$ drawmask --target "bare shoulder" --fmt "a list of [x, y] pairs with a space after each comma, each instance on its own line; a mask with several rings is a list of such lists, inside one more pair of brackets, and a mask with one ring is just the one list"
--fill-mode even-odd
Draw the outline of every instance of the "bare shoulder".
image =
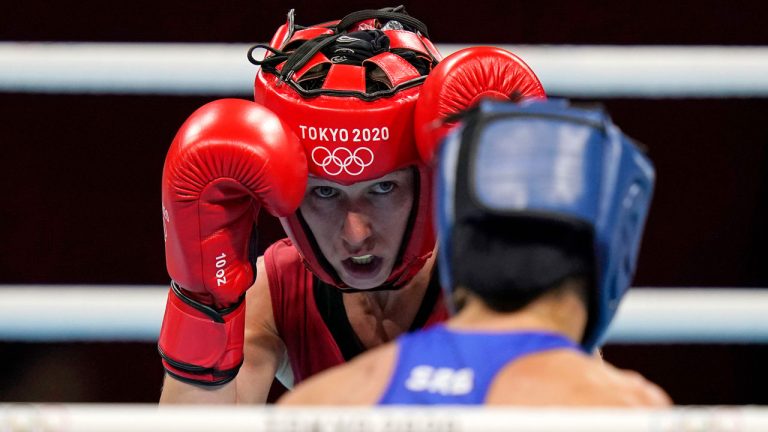
[[659, 387], [635, 372], [618, 369], [602, 360], [569, 350], [554, 350], [525, 357], [505, 367], [496, 377], [489, 391], [487, 400], [489, 404], [539, 405], [590, 406], [634, 406], [638, 407], [667, 406], [671, 404], [669, 396]]
[[299, 385], [291, 392], [283, 396], [278, 403], [285, 405], [372, 405], [376, 403], [388, 385], [398, 350], [396, 343], [392, 342], [363, 353], [348, 363], [337, 366], [312, 377]]
[[586, 382], [596, 387], [598, 383], [602, 383], [605, 387], [605, 393], [612, 396], [612, 400], [617, 401], [617, 405], [657, 407], [670, 406], [672, 402], [668, 394], [658, 385], [648, 380], [636, 371], [619, 369], [606, 362], [602, 361], [595, 366], [595, 371], [594, 382]]

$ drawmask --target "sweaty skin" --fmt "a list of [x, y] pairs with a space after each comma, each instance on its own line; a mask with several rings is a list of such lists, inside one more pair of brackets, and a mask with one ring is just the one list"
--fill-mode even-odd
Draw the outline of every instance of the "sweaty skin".
[[[591, 406], [668, 406], [672, 402], [664, 391], [635, 372], [619, 370], [595, 357], [570, 350], [558, 349], [525, 356], [501, 369], [489, 389], [486, 399], [487, 405], [514, 405], [535, 406], [546, 405]], [[390, 343], [364, 354], [345, 365], [333, 368], [308, 380], [281, 399], [278, 403], [290, 405], [372, 405], [377, 403], [389, 383], [397, 356], [397, 344]], [[465, 308], [445, 324], [453, 330], [511, 331], [520, 330], [536, 330], [558, 332], [575, 341], [580, 339], [586, 320], [585, 308], [577, 295], [567, 292], [544, 295], [520, 311], [512, 313], [499, 313], [491, 310], [478, 298], [470, 295]]]

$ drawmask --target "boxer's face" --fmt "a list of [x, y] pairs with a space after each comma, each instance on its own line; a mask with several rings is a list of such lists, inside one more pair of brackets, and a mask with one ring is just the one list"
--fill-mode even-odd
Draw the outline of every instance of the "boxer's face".
[[359, 289], [368, 289], [377, 287], [384, 283], [392, 270], [401, 244], [414, 200], [414, 174], [412, 169], [403, 169], [373, 180], [361, 182], [346, 186], [327, 180], [310, 176], [305, 196], [300, 209], [321, 251], [336, 271], [342, 281], [351, 287]]

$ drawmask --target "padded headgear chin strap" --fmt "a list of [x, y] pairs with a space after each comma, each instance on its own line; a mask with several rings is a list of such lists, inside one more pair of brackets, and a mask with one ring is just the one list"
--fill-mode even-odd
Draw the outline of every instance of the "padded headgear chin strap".
[[[479, 221], [501, 219], [511, 226], [537, 220], [544, 220], [572, 230], [590, 233], [594, 255], [588, 262], [595, 262], [594, 285], [588, 294], [588, 323], [581, 345], [589, 351], [600, 344], [624, 294], [629, 287], [636, 265], [641, 238], [651, 199], [655, 176], [651, 162], [611, 121], [603, 111], [570, 107], [565, 101], [530, 101], [519, 105], [487, 101], [464, 118], [460, 128], [447, 137], [440, 152], [440, 165], [437, 183], [437, 224], [440, 243], [439, 258], [442, 284], [445, 289], [453, 290], [451, 264], [461, 260], [462, 250], [458, 250], [454, 233], [460, 229], [469, 230]], [[497, 289], [511, 290], [516, 288], [507, 286]]]
[[[264, 60], [256, 60], [249, 51], [251, 61], [262, 66], [255, 79], [255, 100], [271, 110], [292, 127], [305, 148], [310, 175], [346, 185], [376, 179], [398, 170], [413, 166], [418, 172], [413, 210], [398, 259], [383, 288], [392, 289], [401, 287], [419, 271], [431, 254], [436, 241], [432, 222], [432, 173], [420, 157], [415, 144], [413, 112], [420, 89], [426, 75], [442, 58], [427, 37], [426, 25], [406, 13], [402, 7], [354, 12], [341, 20], [307, 27], [296, 25], [292, 10], [285, 25], [279, 28], [268, 47], [262, 46], [270, 52]], [[300, 252], [308, 268], [324, 282], [345, 289], [353, 288], [343, 283], [319, 250], [313, 236], [298, 212], [281, 220], [286, 232]]]

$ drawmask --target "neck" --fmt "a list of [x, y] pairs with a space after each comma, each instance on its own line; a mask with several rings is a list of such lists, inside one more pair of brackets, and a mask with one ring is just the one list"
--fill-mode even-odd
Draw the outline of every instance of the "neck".
[[570, 279], [565, 281], [557, 288], [542, 295], [523, 308], [514, 312], [498, 312], [490, 308], [479, 298], [473, 294], [469, 294], [465, 305], [459, 313], [449, 321], [448, 325], [452, 328], [470, 330], [496, 330], [500, 331], [537, 330], [559, 333], [567, 337], [576, 343], [580, 343], [585, 329], [587, 318], [586, 308], [582, 299], [578, 294], [581, 286], [580, 282]]
[[424, 266], [410, 282], [398, 290], [348, 293], [343, 296], [343, 300], [350, 323], [361, 344], [366, 347], [370, 348], [392, 340], [399, 335], [407, 331], [412, 325], [423, 300], [429, 284], [434, 258], [430, 258]]

